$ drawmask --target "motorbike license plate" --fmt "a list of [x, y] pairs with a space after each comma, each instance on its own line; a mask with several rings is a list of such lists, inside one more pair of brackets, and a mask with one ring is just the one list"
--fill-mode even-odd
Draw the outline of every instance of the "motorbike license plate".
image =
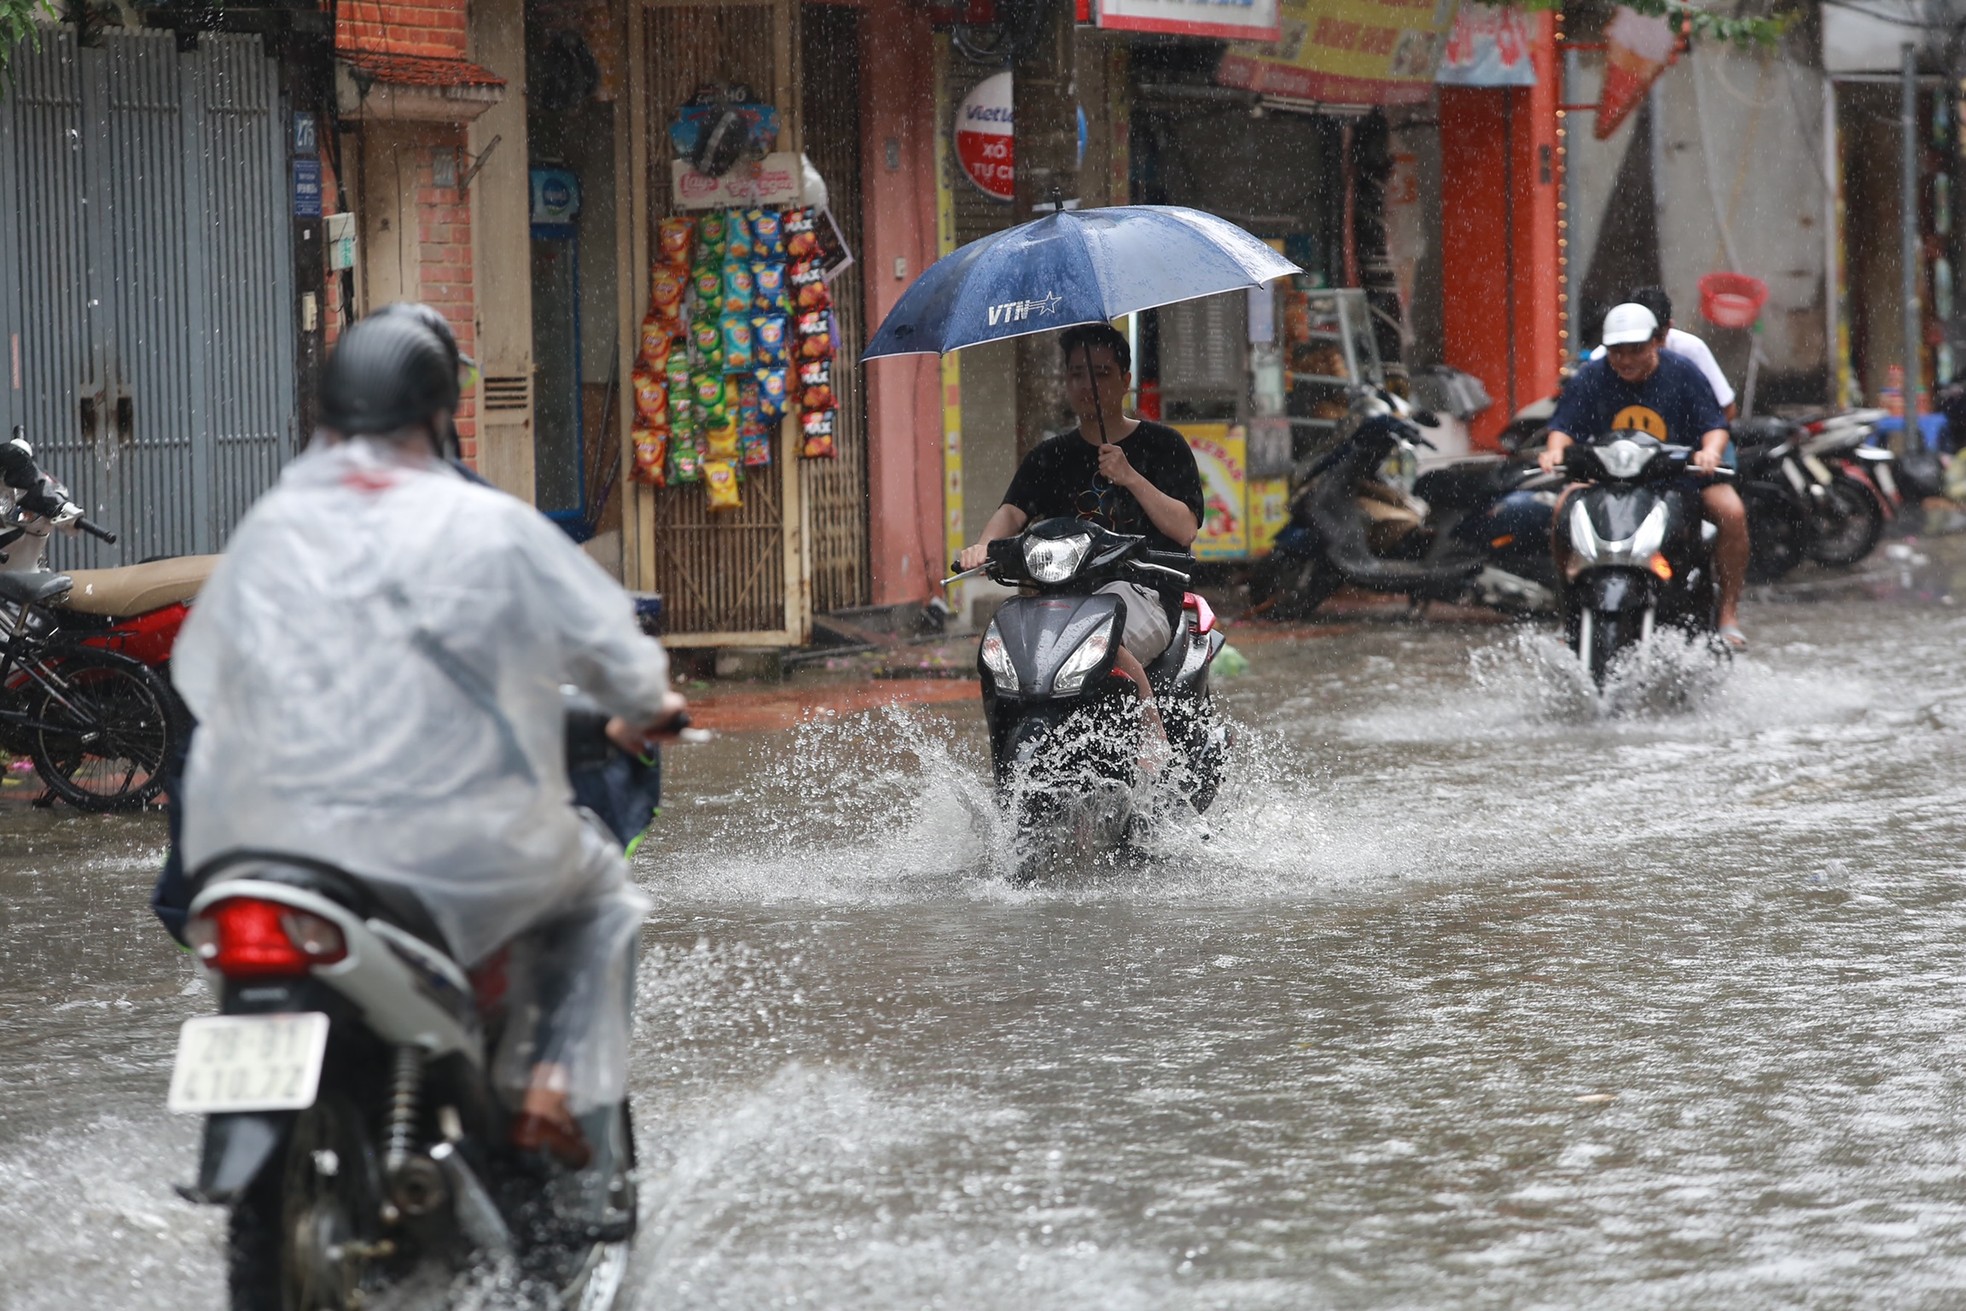
[[167, 1106], [174, 1113], [204, 1114], [301, 1109], [314, 1103], [329, 1030], [329, 1017], [319, 1012], [240, 1016], [210, 1016], [191, 1019], [182, 1024]]

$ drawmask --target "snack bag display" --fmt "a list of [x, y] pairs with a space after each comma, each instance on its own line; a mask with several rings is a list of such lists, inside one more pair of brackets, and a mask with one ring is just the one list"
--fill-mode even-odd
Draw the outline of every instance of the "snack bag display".
[[699, 372], [691, 375], [691, 398], [694, 411], [699, 416], [704, 430], [715, 429], [727, 421], [724, 380], [720, 372]]
[[740, 410], [738, 428], [742, 465], [753, 468], [771, 464], [771, 427], [754, 404]]
[[680, 320], [683, 300], [689, 288], [691, 279], [685, 271], [669, 265], [658, 265], [651, 271], [651, 315], [672, 323]]
[[727, 418], [724, 423], [707, 430], [704, 439], [704, 452], [706, 460], [738, 460], [740, 448], [739, 442], [740, 436], [739, 427], [736, 418]]
[[748, 264], [728, 263], [723, 267], [721, 312], [727, 315], [747, 314], [753, 309], [756, 292], [754, 276]]
[[726, 216], [726, 235], [725, 254], [727, 260], [750, 260], [754, 253], [753, 230], [743, 211], [729, 211]]
[[708, 494], [708, 507], [713, 510], [738, 509], [742, 504], [738, 468], [735, 463], [725, 460], [707, 460], [702, 467], [704, 480]]
[[702, 461], [700, 451], [694, 441], [678, 434], [670, 442], [669, 483], [675, 485], [693, 483], [700, 480]]
[[665, 486], [667, 481], [666, 465], [670, 435], [667, 429], [637, 426], [631, 433], [634, 453], [634, 477], [638, 482], [658, 487]]
[[748, 210], [746, 216], [752, 228], [755, 245], [760, 254], [777, 249], [782, 239], [782, 218], [778, 211], [767, 209]]
[[715, 318], [706, 317], [697, 319], [692, 323], [690, 337], [692, 352], [697, 368], [722, 370], [723, 340], [721, 322]]
[[802, 458], [833, 458], [837, 455], [835, 443], [835, 423], [837, 411], [829, 409], [805, 412], [801, 417], [802, 446], [801, 452]]
[[780, 259], [755, 263], [752, 270], [756, 290], [755, 305], [760, 311], [771, 312], [781, 311], [789, 306], [787, 290], [787, 266]]
[[639, 423], [648, 426], [667, 426], [669, 413], [668, 390], [660, 375], [643, 368], [638, 368], [631, 374], [631, 383], [635, 399], [636, 416]]
[[713, 210], [703, 215], [698, 224], [697, 235], [699, 246], [699, 255], [706, 251], [715, 251], [720, 259], [728, 238], [728, 219], [725, 211]]
[[787, 277], [789, 291], [795, 311], [803, 312], [830, 308], [832, 303], [829, 289], [824, 279], [822, 266], [817, 259], [806, 259], [790, 265]]
[[809, 208], [783, 211], [784, 248], [788, 259], [795, 261], [810, 259], [820, 254], [820, 243], [817, 230], [817, 216], [815, 211]]
[[723, 280], [721, 265], [706, 264], [698, 266], [692, 274], [692, 288], [700, 305], [708, 305], [719, 302], [722, 296]]
[[834, 330], [831, 312], [827, 310], [810, 310], [797, 315], [794, 321], [797, 359], [804, 361], [829, 360], [834, 357]]
[[665, 370], [678, 325], [671, 324], [652, 314], [642, 322], [639, 334], [638, 364], [654, 372]]
[[754, 331], [753, 326], [743, 315], [728, 315], [722, 321], [723, 368], [728, 372], [752, 370], [755, 362]]
[[771, 314], [755, 317], [751, 319], [757, 364], [761, 367], [783, 366], [787, 359], [787, 321], [783, 315]]
[[799, 400], [800, 408], [805, 411], [833, 409], [837, 404], [837, 398], [829, 382], [812, 385], [802, 385]]
[[781, 419], [785, 412], [788, 395], [788, 371], [784, 368], [767, 368], [758, 371], [759, 397], [758, 404], [762, 415], [769, 420]]
[[658, 250], [661, 263], [678, 270], [687, 269], [690, 264], [697, 224], [696, 218], [688, 216], [677, 216], [662, 219], [658, 226]]

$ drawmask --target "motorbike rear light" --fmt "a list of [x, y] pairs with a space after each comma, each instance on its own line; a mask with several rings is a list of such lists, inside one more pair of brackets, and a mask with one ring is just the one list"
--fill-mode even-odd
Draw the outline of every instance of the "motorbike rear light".
[[1673, 570], [1669, 562], [1663, 554], [1654, 554], [1648, 563], [1652, 572], [1664, 581], [1670, 581], [1673, 577]]
[[1512, 533], [1499, 535], [1491, 540], [1490, 545], [1492, 549], [1500, 549], [1511, 545], [1514, 541], [1516, 536]]
[[280, 903], [248, 897], [233, 897], [214, 903], [187, 924], [186, 938], [201, 962], [227, 978], [301, 977], [314, 966], [334, 963], [347, 957], [346, 943], [338, 926], [325, 918]]

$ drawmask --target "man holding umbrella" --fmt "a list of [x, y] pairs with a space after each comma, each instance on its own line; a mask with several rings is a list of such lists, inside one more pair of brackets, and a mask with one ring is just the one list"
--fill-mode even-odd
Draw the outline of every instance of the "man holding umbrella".
[[[1125, 336], [1105, 323], [1069, 327], [1058, 337], [1067, 371], [1067, 396], [1079, 427], [1040, 443], [1022, 462], [978, 543], [964, 548], [959, 561], [964, 570], [983, 564], [990, 541], [1016, 535], [1030, 523], [1061, 516], [1080, 518], [1119, 533], [1144, 535], [1150, 549], [1187, 552], [1198, 534], [1203, 512], [1202, 484], [1196, 461], [1185, 439], [1174, 429], [1123, 413], [1123, 399], [1131, 388], [1131, 351]], [[1165, 737], [1144, 665], [1166, 650], [1181, 599], [1127, 582], [1114, 582], [1101, 589], [1125, 601], [1126, 619], [1116, 666], [1136, 684], [1148, 728]]]

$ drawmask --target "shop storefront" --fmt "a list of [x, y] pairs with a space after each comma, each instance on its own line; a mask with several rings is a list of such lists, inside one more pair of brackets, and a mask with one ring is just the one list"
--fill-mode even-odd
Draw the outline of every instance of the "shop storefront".
[[664, 596], [667, 639], [677, 646], [786, 646], [809, 640], [814, 614], [865, 605], [896, 586], [873, 553], [873, 521], [894, 510], [895, 490], [875, 465], [882, 432], [914, 440], [869, 401], [857, 357], [871, 309], [865, 248], [891, 246], [890, 180], [868, 178], [870, 153], [896, 178], [904, 173], [899, 140], [868, 141], [884, 124], [868, 104], [902, 69], [868, 52], [870, 28], [900, 5], [802, 5], [791, 0], [728, 0], [716, 3], [633, 4], [628, 12], [624, 132], [618, 141], [619, 266], [612, 382], [606, 396], [622, 445], [622, 563], [627, 580]]

